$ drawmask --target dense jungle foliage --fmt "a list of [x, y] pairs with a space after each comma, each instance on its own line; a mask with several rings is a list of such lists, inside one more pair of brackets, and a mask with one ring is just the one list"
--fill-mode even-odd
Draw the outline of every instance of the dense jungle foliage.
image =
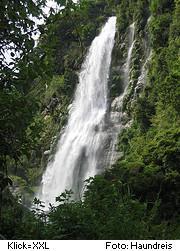
[[[71, 1], [55, 0], [59, 5], [65, 7], [58, 12], [52, 9], [48, 18], [43, 15], [42, 8], [45, 4], [45, 0], [31, 1], [24, 1], [0, 0], [0, 67], [0, 173], [0, 239], [134, 239], [179, 239], [180, 235], [180, 119], [180, 64], [179, 60], [180, 34], [180, 4], [179, 0], [81, 0], [78, 5]], [[115, 164], [104, 173], [86, 181], [87, 189], [83, 201], [71, 201], [71, 191], [66, 191], [55, 199], [61, 203], [57, 206], [50, 205], [49, 212], [43, 212], [43, 203], [36, 198], [30, 211], [30, 203], [36, 191], [49, 156], [54, 152], [59, 133], [67, 121], [68, 111], [78, 79], [78, 73], [85, 55], [92, 41], [108, 18], [113, 15], [117, 15], [117, 28], [115, 45], [112, 57], [112, 65], [110, 80], [110, 100], [121, 94], [121, 74], [115, 69], [123, 64], [127, 52], [126, 39], [128, 26], [135, 21], [135, 30], [136, 41], [131, 66], [131, 82], [122, 108], [127, 112], [131, 125], [123, 130], [119, 135], [118, 148], [121, 156]], [[146, 53], [146, 46], [151, 49], [151, 58], [149, 63], [146, 84], [139, 92], [136, 98], [133, 102], [132, 97]], [[32, 36], [36, 32], [40, 33], [39, 44], [35, 46]], [[45, 23], [41, 25], [36, 25], [32, 18], [45, 18]], [[10, 62], [7, 62], [6, 52], [9, 52]], [[143, 45], [146, 39], [147, 45]]]

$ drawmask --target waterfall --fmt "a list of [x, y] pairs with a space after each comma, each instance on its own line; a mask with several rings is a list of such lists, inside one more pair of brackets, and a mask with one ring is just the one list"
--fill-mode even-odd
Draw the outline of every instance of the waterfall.
[[132, 53], [134, 46], [135, 41], [134, 37], [135, 33], [135, 23], [134, 23], [129, 26], [128, 39], [128, 48], [127, 55], [125, 63], [123, 67], [122, 78], [123, 76], [123, 87], [124, 91], [123, 92], [120, 96], [115, 98], [112, 103], [111, 106], [110, 120], [112, 124], [111, 125], [111, 141], [109, 153], [109, 157], [108, 155], [110, 165], [113, 165], [119, 156], [118, 150], [117, 152], [116, 149], [118, 138], [118, 136], [120, 132], [124, 126], [124, 121], [126, 117], [126, 113], [122, 111], [123, 101], [124, 98], [127, 92], [128, 87], [130, 80], [130, 68]]
[[140, 74], [138, 78], [138, 80], [134, 89], [134, 91], [131, 103], [132, 103], [133, 106], [133, 100], [134, 102], [137, 98], [139, 94], [145, 85], [147, 81], [147, 76], [149, 64], [150, 61], [152, 56], [152, 50], [150, 46], [150, 39], [148, 29], [149, 23], [152, 17], [153, 16], [150, 16], [147, 21], [146, 28], [145, 32], [144, 43], [145, 59], [143, 64], [141, 68]]
[[131, 57], [135, 41], [134, 39], [135, 27], [135, 23], [134, 23], [129, 26], [128, 42], [129, 46], [128, 47], [128, 51], [126, 60], [124, 68], [124, 87], [126, 88], [128, 86], [129, 82], [130, 66], [131, 61]]
[[57, 150], [53, 160], [49, 162], [49, 163], [42, 178], [41, 191], [38, 195], [39, 199], [45, 202], [46, 209], [50, 203], [55, 203], [55, 198], [67, 189], [71, 189], [74, 193], [74, 198], [77, 199], [82, 196], [84, 185], [84, 181], [90, 177], [95, 175], [101, 171], [100, 159], [103, 159], [103, 146], [107, 136], [106, 129], [106, 120], [108, 101], [107, 103], [108, 86], [107, 86], [111, 61], [111, 55], [114, 44], [114, 40], [116, 28], [116, 17], [110, 17], [99, 35], [93, 40], [79, 75], [79, 83], [76, 90], [74, 100], [71, 108], [67, 125], [58, 143]]
[[128, 48], [126, 60], [124, 65], [123, 66], [123, 86], [124, 91], [123, 92], [120, 96], [114, 99], [111, 105], [111, 110], [114, 111], [121, 111], [122, 109], [122, 102], [125, 95], [126, 94], [129, 82], [130, 72], [130, 66], [132, 53], [135, 41], [134, 37], [135, 29], [135, 23], [134, 23], [129, 26], [128, 39]]
[[146, 59], [141, 69], [141, 72], [138, 78], [138, 80], [135, 88], [134, 91], [132, 99], [132, 104], [133, 102], [134, 101], [135, 101], [138, 95], [142, 89], [145, 85], [145, 84], [147, 81], [148, 66], [149, 62], [151, 59], [152, 54], [152, 50], [150, 49], [149, 49], [146, 56]]

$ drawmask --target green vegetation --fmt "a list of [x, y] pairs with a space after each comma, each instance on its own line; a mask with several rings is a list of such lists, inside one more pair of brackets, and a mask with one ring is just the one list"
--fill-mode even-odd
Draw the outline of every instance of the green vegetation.
[[[44, 25], [37, 27], [41, 34], [38, 46], [35, 48], [31, 34], [36, 27], [33, 21], [29, 19], [29, 15], [36, 17], [42, 15], [42, 7], [45, 1], [37, 1], [37, 6], [31, 1], [1, 1], [0, 34], [1, 38], [0, 47], [1, 69], [0, 109], [0, 234], [8, 239], [179, 239], [180, 233], [180, 157], [179, 153], [180, 145], [180, 121], [179, 117], [180, 105], [180, 64], [178, 55], [180, 44], [180, 27], [179, 23], [180, 5], [178, 0], [156, 0], [148, 1], [134, 0], [130, 1], [118, 0], [82, 0], [79, 6], [70, 1], [55, 1], [61, 5], [66, 4], [65, 8], [59, 13], [51, 12]], [[36, 190], [47, 162], [48, 154], [53, 152], [61, 129], [66, 123], [69, 105], [73, 99], [74, 90], [78, 80], [77, 73], [80, 68], [87, 49], [105, 21], [111, 14], [116, 14], [118, 19], [116, 41], [112, 60], [111, 83], [110, 94], [111, 98], [118, 96], [122, 91], [122, 77], [117, 68], [122, 66], [127, 53], [127, 47], [124, 42], [127, 38], [127, 28], [134, 20], [136, 24], [136, 41], [131, 66], [131, 83], [124, 104], [124, 109], [128, 115], [128, 119], [133, 121], [130, 127], [126, 128], [120, 133], [118, 146], [122, 156], [111, 168], [104, 173], [86, 181], [87, 189], [83, 201], [71, 201], [71, 191], [67, 191], [58, 197], [59, 206], [50, 206], [49, 212], [43, 212], [43, 202], [35, 199], [32, 211], [27, 208]], [[145, 60], [146, 48], [144, 40], [148, 33], [148, 45], [152, 50], [152, 56], [148, 68], [148, 74], [146, 84], [140, 91], [135, 101], [131, 103], [133, 94], [142, 65]], [[7, 65], [3, 52], [9, 48], [12, 62]], [[151, 14], [150, 23], [146, 22]], [[15, 57], [15, 53], [19, 53], [20, 57]], [[13, 10], [23, 10], [18, 12]]]

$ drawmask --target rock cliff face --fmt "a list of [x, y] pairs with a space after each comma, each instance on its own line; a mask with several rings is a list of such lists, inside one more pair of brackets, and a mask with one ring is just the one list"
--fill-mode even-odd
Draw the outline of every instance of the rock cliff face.
[[[114, 133], [113, 140], [114, 143], [111, 144], [111, 150], [116, 155], [115, 159], [117, 159], [119, 154], [121, 155], [117, 148], [117, 142], [118, 135], [122, 132], [123, 128], [130, 127], [132, 123], [133, 119], [133, 115], [135, 106], [138, 99], [145, 87], [148, 80], [148, 73], [150, 60], [152, 55], [152, 51], [150, 42], [150, 38], [149, 23], [151, 19], [150, 12], [146, 11], [143, 17], [144, 23], [143, 27], [140, 27], [140, 24], [137, 19], [132, 21], [134, 22], [128, 26], [124, 32], [123, 32], [117, 28], [116, 42], [114, 48], [112, 59], [111, 73], [110, 78], [109, 84], [110, 92], [110, 111], [111, 109], [110, 117], [111, 125], [110, 125], [112, 133]], [[113, 160], [113, 153], [112, 155], [112, 162]]]

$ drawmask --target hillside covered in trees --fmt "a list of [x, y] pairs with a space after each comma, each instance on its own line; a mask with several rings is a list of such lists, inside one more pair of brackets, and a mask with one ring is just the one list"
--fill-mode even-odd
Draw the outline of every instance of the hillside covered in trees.
[[[43, 0], [34, 1], [30, 0], [19, 1], [11, 0], [1, 0], [0, 5], [0, 81], [0, 238], [5, 239], [159, 239], [179, 239], [180, 233], [180, 117], [180, 64], [179, 60], [180, 34], [180, 2], [175, 0], [82, 0], [75, 4], [72, 0], [55, 0], [62, 7], [58, 10], [51, 9], [48, 17], [43, 14], [43, 7], [47, 2]], [[121, 112], [125, 114], [121, 122], [123, 126], [119, 130], [116, 151], [117, 157], [115, 162], [103, 172], [85, 181], [86, 187], [83, 199], [72, 200], [72, 191], [65, 191], [56, 198], [59, 205], [49, 205], [49, 211], [44, 210], [44, 203], [37, 198], [32, 201], [38, 190], [45, 169], [49, 160], [56, 151], [57, 143], [68, 120], [68, 115], [78, 81], [78, 75], [85, 57], [93, 40], [100, 32], [103, 26], [112, 15], [117, 17], [115, 41], [112, 56], [108, 86], [109, 111], [124, 91], [122, 73], [122, 69], [128, 55], [128, 33], [132, 23], [134, 28], [134, 37], [132, 53], [129, 69], [129, 83], [124, 98]], [[39, 33], [39, 40], [36, 46], [32, 34]], [[37, 25], [34, 20], [44, 18], [43, 25]]]

